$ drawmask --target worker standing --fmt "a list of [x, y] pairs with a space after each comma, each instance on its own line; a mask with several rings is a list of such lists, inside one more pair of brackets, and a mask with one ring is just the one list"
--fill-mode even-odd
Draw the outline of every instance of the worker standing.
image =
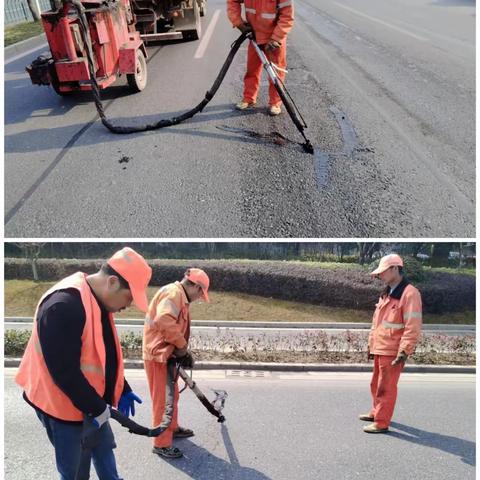
[[373, 403], [370, 413], [358, 416], [360, 420], [374, 422], [363, 429], [367, 433], [387, 433], [393, 414], [397, 396], [397, 385], [406, 360], [414, 351], [421, 334], [422, 318], [422, 305], [420, 292], [403, 276], [403, 260], [398, 254], [390, 254], [381, 259], [378, 268], [371, 272], [371, 276], [378, 276], [386, 285], [385, 290], [381, 296], [375, 310], [368, 342], [368, 359], [374, 359], [374, 370], [371, 382], [371, 391]]
[[[78, 272], [62, 280], [45, 293], [40, 300], [35, 314], [32, 334], [28, 343], [15, 380], [24, 390], [24, 398], [35, 410], [55, 450], [56, 466], [62, 480], [83, 480], [89, 478], [92, 458], [99, 480], [119, 480], [114, 453], [115, 443], [113, 433], [108, 421], [110, 414], [109, 405], [116, 407], [125, 414], [134, 413], [134, 401], [141, 403], [141, 399], [134, 394], [124, 378], [123, 359], [121, 347], [114, 323], [113, 314], [127, 308], [133, 301], [140, 310], [146, 311], [148, 306], [146, 289], [151, 277], [151, 269], [140, 254], [129, 248], [124, 248], [113, 255], [97, 273], [90, 275]], [[85, 416], [90, 417], [91, 423], [99, 429], [94, 434], [93, 447], [87, 449], [82, 443], [83, 423]]]
[[[182, 280], [163, 286], [156, 294], [149, 305], [145, 321], [143, 340], [143, 357], [152, 401], [153, 425], [160, 425], [165, 408], [165, 396], [167, 381], [167, 361], [173, 357], [179, 358], [184, 367], [193, 367], [193, 358], [188, 349], [191, 322], [189, 308], [192, 303], [202, 298], [208, 302], [209, 277], [203, 270], [195, 268], [189, 268], [185, 273]], [[173, 446], [173, 438], [186, 438], [194, 435], [193, 430], [178, 426], [178, 403], [179, 397], [178, 384], [175, 382], [173, 419], [168, 429], [153, 440], [153, 452], [163, 457], [171, 459], [182, 457], [182, 453], [178, 448]]]
[[[287, 36], [293, 25], [294, 17], [293, 0], [227, 0], [227, 12], [230, 22], [243, 33], [253, 31], [257, 43], [272, 63], [278, 67], [276, 73], [283, 83], [285, 78], [286, 60], [286, 48]], [[247, 71], [244, 78], [244, 91], [242, 101], [235, 105], [237, 109], [244, 110], [255, 105], [259, 89], [262, 70], [262, 63], [250, 41], [248, 48], [247, 59]], [[281, 98], [269, 78], [269, 115], [277, 115], [281, 113]], [[241, 4], [244, 2], [246, 22], [242, 17]]]

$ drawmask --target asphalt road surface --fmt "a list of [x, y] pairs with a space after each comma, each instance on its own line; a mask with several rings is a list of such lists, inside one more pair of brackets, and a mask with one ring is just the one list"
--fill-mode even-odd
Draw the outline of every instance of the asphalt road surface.
[[[227, 421], [222, 428], [189, 391], [182, 394], [180, 420], [182, 425], [194, 429], [197, 436], [176, 443], [184, 452], [184, 458], [170, 463], [152, 454], [149, 439], [133, 436], [113, 422], [118, 448], [115, 453], [122, 478], [130, 480], [158, 478], [167, 479], [289, 480], [293, 478], [330, 480], [366, 478], [383, 480], [387, 477], [399, 480], [451, 480], [475, 478], [475, 375], [456, 375], [406, 374], [402, 376], [394, 422], [388, 435], [368, 435], [362, 432], [363, 423], [355, 418], [369, 408], [369, 374], [333, 373], [314, 373], [306, 374], [230, 371], [194, 372], [200, 388], [212, 399], [210, 388], [225, 389], [229, 394], [224, 411]], [[5, 369], [5, 480], [50, 480], [56, 478], [53, 451], [42, 428], [32, 409], [21, 398], [21, 393], [13, 381], [14, 369]], [[149, 424], [149, 402], [144, 371], [127, 371], [126, 376], [134, 390], [144, 399], [135, 418], [140, 423]]]
[[[246, 44], [240, 51], [216, 97], [201, 115], [179, 126], [155, 132], [125, 136], [112, 135], [99, 123], [89, 94], [60, 98], [49, 88], [32, 86], [23, 69], [38, 53], [5, 64], [5, 227], [6, 237], [389, 237], [470, 237], [474, 235], [475, 143], [474, 107], [475, 0], [338, 0], [296, 0], [296, 21], [289, 39], [287, 84], [309, 126], [308, 131], [318, 155], [306, 155], [298, 144], [277, 145], [272, 139], [275, 131], [294, 141], [302, 140], [287, 115], [272, 119], [266, 115], [265, 79], [257, 109], [244, 113], [233, 111], [232, 104], [240, 99], [245, 64]], [[120, 124], [140, 123], [180, 113], [198, 103], [214, 80], [237, 33], [229, 26], [223, 1], [211, 0], [203, 24], [204, 38], [200, 41], [149, 47], [148, 86], [142, 94], [130, 95], [122, 78], [104, 96], [108, 117]]]

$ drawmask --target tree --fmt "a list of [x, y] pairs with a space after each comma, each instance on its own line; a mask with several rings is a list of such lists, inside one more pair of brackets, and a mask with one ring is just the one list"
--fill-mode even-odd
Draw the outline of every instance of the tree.
[[39, 279], [37, 266], [37, 262], [40, 255], [45, 244], [46, 243], [35, 243], [24, 242], [20, 243], [15, 243], [14, 245], [21, 250], [25, 257], [30, 260], [31, 264], [34, 281], [38, 281]]
[[440, 242], [432, 244], [431, 261], [431, 266], [434, 267], [448, 266], [450, 252], [455, 252], [458, 247], [458, 243], [453, 243]]
[[41, 13], [38, 2], [37, 0], [27, 0], [27, 3], [30, 10], [33, 18], [35, 22], [39, 22], [41, 19]]
[[368, 262], [371, 262], [373, 253], [381, 248], [381, 243], [369, 242], [357, 242], [358, 249], [359, 263], [363, 265]]
[[420, 252], [428, 245], [425, 243], [411, 242], [413, 243], [409, 243], [405, 244], [408, 252], [409, 253], [410, 253], [415, 259]]

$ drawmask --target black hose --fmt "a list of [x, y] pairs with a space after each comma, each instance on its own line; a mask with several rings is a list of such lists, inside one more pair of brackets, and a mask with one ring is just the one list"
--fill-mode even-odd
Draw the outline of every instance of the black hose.
[[[165, 408], [161, 423], [153, 428], [149, 428], [139, 424], [116, 409], [110, 406], [110, 417], [119, 423], [131, 433], [138, 435], [150, 437], [155, 437], [159, 435], [169, 427], [173, 419], [174, 407], [174, 399], [175, 385], [177, 378], [175, 365], [169, 362], [167, 365], [167, 378], [165, 396]], [[96, 444], [98, 440], [98, 434], [99, 430], [93, 421], [93, 417], [86, 415], [84, 417], [82, 436], [82, 448], [87, 450], [93, 448]]]
[[220, 71], [211, 88], [207, 91], [203, 100], [196, 106], [190, 110], [178, 116], [167, 119], [161, 119], [155, 122], [136, 126], [125, 126], [113, 125], [106, 117], [103, 105], [101, 100], [100, 89], [97, 82], [95, 68], [93, 60], [93, 53], [87, 18], [85, 14], [85, 9], [79, 0], [68, 0], [77, 10], [80, 25], [84, 42], [87, 47], [87, 56], [89, 72], [91, 80], [92, 91], [96, 108], [102, 122], [112, 133], [121, 134], [135, 133], [163, 128], [179, 124], [201, 112], [214, 96], [219, 88], [234, 58], [240, 47], [247, 37], [247, 33], [242, 33], [232, 45], [229, 53]]
[[[314, 149], [310, 141], [306, 136], [304, 130], [306, 125], [299, 111], [300, 118], [298, 118], [297, 113], [298, 109], [294, 103], [292, 107], [293, 100], [287, 90], [283, 83], [277, 83], [275, 85], [278, 93], [289, 115], [305, 141], [302, 145], [306, 153], [314, 154]], [[286, 96], [290, 97], [290, 100]], [[292, 104], [290, 101], [292, 99]], [[279, 80], [277, 77], [277, 81]]]
[[[183, 380], [186, 384], [194, 393], [207, 410], [214, 416], [217, 418], [219, 423], [224, 423], [225, 419], [224, 415], [220, 411], [216, 409], [214, 404], [208, 400], [208, 399], [198, 387], [191, 377], [187, 373], [181, 366], [178, 366], [177, 369], [178, 374]], [[224, 403], [222, 402], [222, 408]]]
[[[87, 47], [87, 58], [93, 97], [98, 114], [104, 126], [109, 129], [112, 133], [123, 134], [136, 133], [168, 127], [179, 124], [192, 117], [203, 110], [212, 99], [216, 93], [224, 79], [235, 56], [243, 42], [248, 38], [252, 38], [253, 32], [244, 32], [235, 40], [231, 46], [230, 51], [224, 63], [211, 88], [207, 91], [203, 100], [195, 107], [178, 116], [167, 119], [161, 119], [155, 122], [142, 125], [132, 126], [124, 126], [114, 125], [107, 119], [101, 99], [100, 89], [96, 79], [96, 73], [93, 58], [93, 52], [88, 23], [83, 5], [79, 0], [67, 0], [77, 11], [82, 35], [84, 42]], [[305, 141], [302, 146], [307, 153], [314, 153], [313, 147], [305, 134], [304, 129], [306, 126], [305, 122], [284, 84], [278, 78], [274, 85], [280, 96], [291, 119], [303, 137]]]

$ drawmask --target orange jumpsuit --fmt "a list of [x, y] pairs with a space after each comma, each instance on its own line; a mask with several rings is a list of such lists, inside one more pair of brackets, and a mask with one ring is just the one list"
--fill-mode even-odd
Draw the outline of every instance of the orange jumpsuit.
[[[160, 425], [165, 407], [165, 397], [167, 377], [167, 361], [172, 355], [175, 348], [183, 348], [187, 346], [190, 334], [190, 322], [189, 303], [185, 292], [179, 281], [161, 288], [156, 294], [149, 305], [144, 325], [143, 344], [143, 358], [152, 401], [153, 417], [153, 425]], [[175, 387], [173, 420], [169, 428], [153, 440], [154, 447], [171, 447], [173, 440], [173, 433], [178, 427], [178, 386], [176, 383]]]
[[379, 298], [373, 318], [368, 344], [370, 353], [374, 354], [374, 370], [371, 382], [371, 390], [373, 405], [370, 414], [379, 428], [387, 428], [392, 418], [397, 396], [397, 387], [400, 375], [404, 366], [403, 362], [393, 367], [390, 363], [403, 351], [408, 355], [413, 354], [421, 334], [422, 318], [422, 305], [420, 292], [404, 279], [392, 293]]
[[[252, 27], [257, 42], [265, 52], [268, 59], [282, 69], [286, 69], [286, 38], [293, 25], [294, 17], [293, 0], [244, 0], [246, 20]], [[244, 80], [244, 88], [243, 101], [250, 103], [255, 103], [259, 91], [262, 69], [262, 65], [254, 48], [250, 43], [248, 48], [247, 63], [247, 70]], [[227, 0], [227, 13], [232, 26], [237, 27], [243, 23], [241, 5], [241, 0]], [[281, 100], [273, 84], [269, 80], [269, 102], [271, 106], [281, 104]], [[280, 47], [272, 51], [265, 51], [264, 47], [271, 39], [281, 43]], [[285, 78], [285, 73], [280, 70], [276, 72], [283, 82]]]

